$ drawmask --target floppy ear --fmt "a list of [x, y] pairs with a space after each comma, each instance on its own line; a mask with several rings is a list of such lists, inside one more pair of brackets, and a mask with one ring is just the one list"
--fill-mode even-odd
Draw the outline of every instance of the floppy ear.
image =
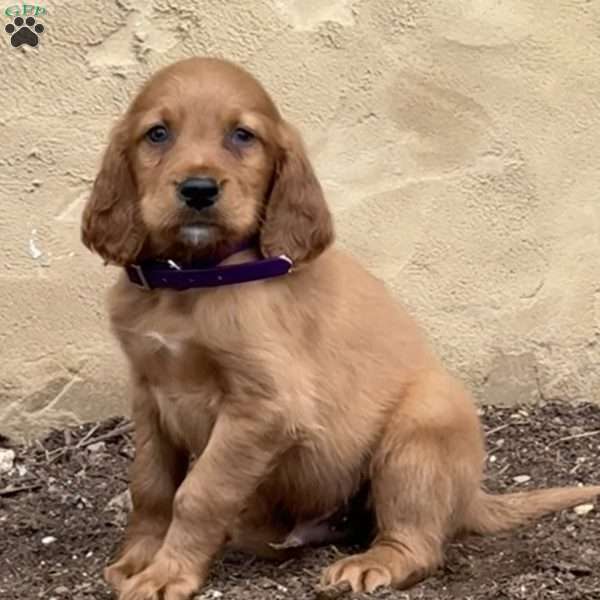
[[81, 238], [84, 245], [104, 258], [106, 262], [122, 265], [134, 262], [142, 247], [146, 236], [146, 231], [139, 215], [139, 211], [136, 185], [131, 170], [127, 149], [128, 139], [124, 120], [113, 129], [108, 146], [103, 156], [100, 169], [95, 179], [90, 197], [83, 211], [81, 231]]
[[300, 263], [312, 260], [322, 253], [334, 240], [334, 230], [332, 217], [323, 195], [323, 191], [310, 163], [300, 136], [296, 130], [284, 122], [280, 127], [280, 154], [277, 160], [270, 195], [267, 201], [263, 224], [260, 235], [261, 250], [264, 256], [274, 256], [285, 254], [296, 263]]

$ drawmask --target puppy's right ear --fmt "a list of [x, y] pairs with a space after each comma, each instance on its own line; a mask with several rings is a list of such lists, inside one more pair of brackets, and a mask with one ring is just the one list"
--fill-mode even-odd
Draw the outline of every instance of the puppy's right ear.
[[83, 211], [81, 231], [81, 238], [84, 245], [104, 258], [105, 262], [125, 265], [134, 262], [139, 254], [146, 238], [146, 230], [140, 217], [137, 188], [132, 171], [127, 151], [129, 142], [126, 124], [124, 119], [113, 129], [108, 146], [103, 156], [100, 169], [94, 182], [91, 194]]

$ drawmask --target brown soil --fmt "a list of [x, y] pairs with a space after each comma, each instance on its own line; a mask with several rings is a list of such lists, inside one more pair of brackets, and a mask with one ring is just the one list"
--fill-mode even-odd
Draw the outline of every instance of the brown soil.
[[[129, 433], [122, 433], [125, 420], [113, 420], [54, 433], [30, 447], [14, 446], [17, 456], [14, 470], [0, 477], [0, 598], [7, 600], [33, 600], [37, 598], [83, 600], [111, 598], [100, 573], [121, 538], [124, 514], [118, 507], [108, 508], [109, 501], [127, 488], [127, 467], [132, 455]], [[419, 600], [475, 599], [582, 600], [600, 599], [600, 512], [598, 508], [582, 516], [570, 509], [512, 533], [488, 538], [471, 537], [448, 546], [446, 565], [437, 574], [408, 592], [379, 591], [374, 597]], [[555, 485], [599, 482], [600, 478], [600, 407], [587, 404], [575, 406], [551, 402], [545, 406], [507, 409], [489, 408], [482, 410], [489, 446], [487, 486], [494, 491]], [[323, 567], [349, 548], [328, 548], [306, 551], [302, 558], [278, 565], [231, 553], [215, 566], [211, 579], [198, 599], [315, 599], [314, 586]], [[513, 478], [526, 474], [532, 479], [518, 485]], [[0, 448], [9, 446], [7, 439], [0, 439]]]

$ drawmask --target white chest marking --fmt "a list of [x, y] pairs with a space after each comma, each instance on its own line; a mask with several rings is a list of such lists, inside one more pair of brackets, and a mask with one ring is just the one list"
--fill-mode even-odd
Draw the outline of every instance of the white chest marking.
[[144, 334], [147, 336], [157, 341], [171, 352], [175, 354], [181, 352], [183, 345], [181, 341], [172, 338], [170, 339], [166, 337], [162, 334], [156, 331], [150, 331]]

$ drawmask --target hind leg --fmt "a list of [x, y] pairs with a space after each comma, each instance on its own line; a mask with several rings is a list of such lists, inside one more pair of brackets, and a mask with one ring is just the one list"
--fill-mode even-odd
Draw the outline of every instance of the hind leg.
[[228, 546], [236, 550], [265, 559], [276, 560], [287, 560], [291, 554], [291, 549], [285, 548], [279, 548], [277, 543], [285, 537], [292, 526], [290, 517], [279, 510], [263, 495], [257, 494], [248, 504], [238, 517], [228, 533]]
[[286, 560], [296, 555], [301, 548], [338, 544], [363, 543], [372, 538], [373, 526], [373, 515], [369, 505], [369, 485], [364, 485], [354, 496], [337, 508], [313, 518], [297, 518], [281, 507], [275, 507], [267, 497], [257, 494], [238, 518], [229, 535], [229, 545], [234, 548], [264, 558], [280, 560]]
[[322, 582], [325, 586], [349, 584], [355, 592], [370, 592], [382, 586], [407, 587], [422, 579], [440, 566], [443, 559], [443, 542], [455, 531], [470, 500], [478, 489], [483, 459], [483, 450], [478, 418], [472, 403], [459, 384], [444, 374], [426, 374], [410, 388], [390, 420], [372, 460], [370, 477], [377, 523], [377, 534], [371, 546], [366, 552], [345, 558], [335, 563], [324, 572]]

